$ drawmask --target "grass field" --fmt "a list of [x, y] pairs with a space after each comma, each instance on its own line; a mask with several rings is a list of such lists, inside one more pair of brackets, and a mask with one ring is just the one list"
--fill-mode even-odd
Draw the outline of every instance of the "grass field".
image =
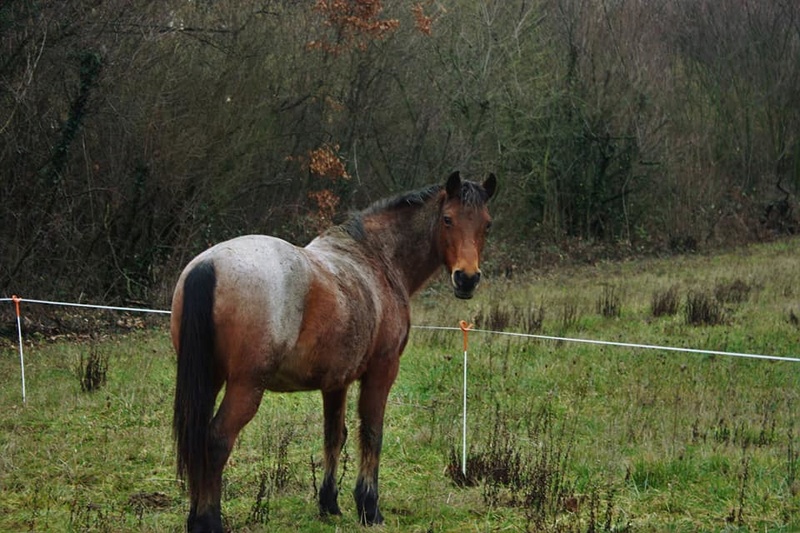
[[[414, 330], [389, 401], [381, 466], [381, 503], [387, 531], [800, 531], [800, 409], [800, 363], [524, 339], [475, 332], [469, 338], [469, 448], [466, 479], [460, 474], [462, 345], [460, 332]], [[170, 433], [174, 364], [165, 324], [123, 335], [99, 332], [91, 339], [46, 340], [29, 336], [25, 348], [28, 403], [22, 406], [15, 339], [0, 340], [0, 531], [173, 531], [182, 529], [188, 505], [177, 480]], [[800, 240], [793, 239], [712, 256], [689, 256], [592, 265], [488, 280], [471, 302], [455, 301], [444, 286], [435, 284], [415, 299], [414, 323], [453, 326], [465, 318], [482, 328], [639, 343], [797, 357], [800, 334]], [[347, 441], [342, 478], [342, 517], [322, 520], [316, 515], [315, 488], [321, 483], [321, 403], [318, 393], [267, 394], [255, 420], [245, 428], [225, 472], [223, 511], [227, 525], [234, 531], [346, 531], [358, 529], [351, 493], [357, 469], [356, 439]], [[354, 430], [356, 386], [351, 391], [347, 425]], [[91, 378], [107, 381], [94, 392], [86, 392], [88, 365]]]

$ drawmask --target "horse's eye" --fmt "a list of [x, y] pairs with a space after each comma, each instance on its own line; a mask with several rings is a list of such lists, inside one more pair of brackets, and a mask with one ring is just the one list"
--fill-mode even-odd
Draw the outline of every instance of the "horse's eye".
[[491, 229], [492, 225], [492, 222], [490, 221], [486, 223], [485, 231], [487, 231], [487, 232]]
[[452, 225], [452, 218], [449, 216], [444, 215], [446, 216], [443, 217], [443, 221], [446, 227], [451, 227]]

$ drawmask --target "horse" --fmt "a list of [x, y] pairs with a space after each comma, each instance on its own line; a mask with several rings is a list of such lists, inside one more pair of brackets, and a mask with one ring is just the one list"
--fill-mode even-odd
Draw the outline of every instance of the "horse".
[[[486, 202], [494, 195], [497, 181], [492, 173], [481, 183], [461, 179], [456, 170], [442, 183], [378, 202], [318, 236], [303, 248], [267, 235], [246, 235], [216, 244], [191, 260], [180, 275], [172, 298], [171, 339], [177, 355], [177, 380], [174, 399], [173, 426], [178, 475], [189, 489], [190, 509], [186, 524], [189, 531], [223, 531], [220, 498], [223, 470], [239, 432], [256, 414], [264, 393], [321, 390], [324, 419], [324, 473], [318, 496], [320, 516], [340, 515], [336, 476], [340, 453], [347, 437], [345, 414], [347, 389], [356, 379], [361, 384], [358, 402], [360, 463], [353, 497], [361, 525], [381, 524], [384, 520], [379, 508], [378, 475], [386, 404], [410, 330], [410, 299], [443, 265], [449, 273], [454, 297], [470, 299], [481, 279], [479, 260], [491, 221]], [[214, 405], [224, 384], [224, 395], [215, 414]]]

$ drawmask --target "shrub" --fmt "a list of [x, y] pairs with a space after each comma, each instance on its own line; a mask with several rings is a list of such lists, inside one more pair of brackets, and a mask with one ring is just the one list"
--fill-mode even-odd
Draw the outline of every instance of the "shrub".
[[718, 300], [711, 297], [708, 293], [701, 291], [690, 291], [687, 296], [687, 300], [685, 313], [686, 323], [690, 325], [716, 325], [724, 323], [725, 317], [724, 309]]
[[667, 289], [662, 291], [654, 291], [652, 295], [651, 304], [651, 312], [653, 317], [672, 316], [678, 312], [679, 306], [679, 298], [677, 285], [674, 285]]
[[752, 287], [746, 282], [739, 279], [728, 282], [718, 282], [715, 287], [714, 292], [716, 298], [720, 303], [737, 304], [747, 301]]
[[512, 315], [512, 311], [509, 306], [499, 303], [494, 303], [489, 306], [481, 308], [476, 315], [474, 321], [477, 328], [495, 331], [503, 331], [511, 325]]
[[107, 379], [109, 356], [99, 351], [94, 343], [90, 348], [88, 355], [81, 353], [81, 357], [77, 374], [81, 385], [82, 392], [92, 392], [100, 389], [106, 384]]
[[530, 334], [541, 332], [545, 314], [544, 307], [539, 305], [538, 310], [534, 304], [530, 304], [529, 306], [518, 310], [518, 321], [523, 332]]
[[617, 318], [621, 316], [621, 301], [620, 297], [617, 293], [615, 287], [610, 285], [604, 285], [602, 293], [598, 299], [596, 306], [598, 313], [607, 318]]

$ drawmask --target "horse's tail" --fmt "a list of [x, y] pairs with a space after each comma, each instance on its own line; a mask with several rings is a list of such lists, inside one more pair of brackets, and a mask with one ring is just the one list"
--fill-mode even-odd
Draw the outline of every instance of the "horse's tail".
[[201, 486], [205, 486], [209, 472], [209, 439], [210, 425], [218, 387], [218, 379], [214, 373], [217, 366], [214, 359], [214, 330], [213, 311], [216, 276], [212, 262], [203, 262], [195, 266], [187, 275], [184, 280], [182, 311], [180, 322], [177, 362], [177, 379], [174, 402], [173, 421], [173, 436], [176, 443], [178, 476], [188, 481], [190, 493], [194, 494]]

